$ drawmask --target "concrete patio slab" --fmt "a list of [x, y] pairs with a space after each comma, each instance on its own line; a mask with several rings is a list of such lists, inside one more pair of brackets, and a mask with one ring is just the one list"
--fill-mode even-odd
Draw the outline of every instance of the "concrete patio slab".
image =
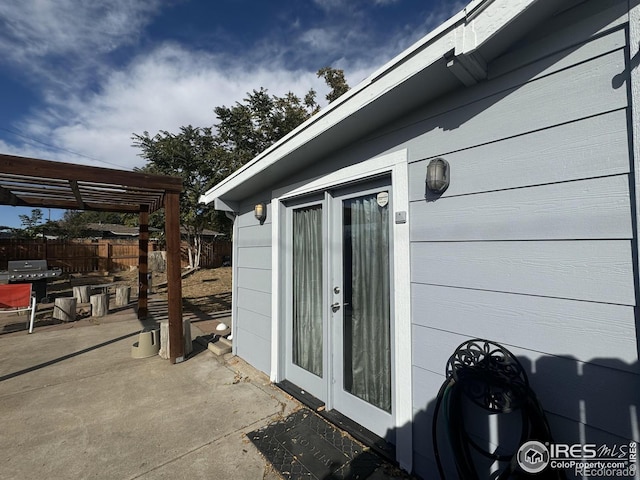
[[[261, 479], [272, 474], [268, 465], [244, 434], [297, 408], [298, 404], [282, 392], [270, 385], [267, 377], [235, 358], [225, 364], [218, 361], [206, 350], [196, 354], [183, 363], [174, 366], [159, 357], [131, 359], [131, 346], [143, 325], [133, 316], [119, 320], [89, 327], [46, 331], [0, 338], [0, 444], [0, 479], [65, 478], [128, 479], [139, 478], [218, 478]], [[195, 326], [194, 338], [199, 335]]]
[[[231, 320], [222, 313], [203, 318], [184, 311], [185, 318], [190, 318], [195, 350], [185, 362], [175, 365], [157, 356], [134, 360], [131, 348], [141, 330], [166, 319], [166, 303], [154, 298], [150, 303], [151, 318], [143, 322], [138, 320], [132, 307], [120, 309], [100, 319], [87, 318], [66, 324], [37, 325], [33, 335], [23, 331], [8, 331], [0, 336], [0, 480], [46, 479], [200, 479], [277, 480], [282, 478], [247, 437], [247, 433], [281, 420], [301, 408], [301, 404], [271, 384], [268, 377], [233, 355], [216, 356], [207, 350], [207, 342], [221, 320], [230, 325]], [[387, 463], [370, 477], [378, 479], [407, 478], [403, 473], [394, 472]]]

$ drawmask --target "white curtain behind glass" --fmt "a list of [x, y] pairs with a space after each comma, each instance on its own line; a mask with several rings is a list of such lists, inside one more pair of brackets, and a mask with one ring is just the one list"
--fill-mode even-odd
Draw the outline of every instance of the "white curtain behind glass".
[[345, 310], [345, 337], [344, 341], [345, 367], [345, 390], [386, 411], [391, 411], [390, 320], [389, 224], [389, 205], [382, 207], [377, 204], [376, 194], [345, 201], [344, 218], [345, 263], [350, 260], [350, 265], [345, 264], [345, 287], [349, 282], [351, 287], [350, 303]]
[[322, 318], [322, 212], [321, 205], [293, 210], [293, 362], [297, 365], [314, 374], [321, 377], [323, 373], [322, 364], [323, 335]]

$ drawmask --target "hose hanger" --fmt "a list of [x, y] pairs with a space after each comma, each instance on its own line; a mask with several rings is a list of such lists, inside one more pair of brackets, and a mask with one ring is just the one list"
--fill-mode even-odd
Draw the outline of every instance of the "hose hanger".
[[[438, 428], [440, 408], [444, 409], [442, 415], [459, 479], [464, 480], [479, 480], [483, 478], [499, 480], [527, 478], [546, 479], [565, 479], [564, 471], [548, 469], [537, 475], [526, 474], [517, 464], [516, 452], [501, 454], [487, 450], [474, 441], [465, 420], [465, 412], [471, 402], [489, 415], [520, 413], [521, 432], [519, 446], [530, 440], [552, 443], [552, 436], [545, 414], [530, 385], [525, 371], [520, 363], [510, 351], [500, 345], [485, 339], [474, 339], [462, 343], [448, 360], [446, 366], [446, 378], [439, 391], [436, 402], [432, 427], [432, 436], [435, 458], [441, 479], [446, 480], [438, 445]], [[493, 462], [502, 462], [502, 470], [495, 472], [479, 472], [473, 456], [473, 450]]]

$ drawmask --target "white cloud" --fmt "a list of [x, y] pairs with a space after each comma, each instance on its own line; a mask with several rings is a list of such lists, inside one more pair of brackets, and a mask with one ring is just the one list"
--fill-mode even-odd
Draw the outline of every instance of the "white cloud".
[[[0, 151], [21, 155], [128, 169], [145, 164], [132, 144], [131, 134], [147, 131], [152, 135], [161, 130], [176, 132], [183, 125], [210, 126], [215, 122], [214, 107], [233, 104], [243, 99], [248, 91], [264, 86], [271, 94], [282, 95], [290, 90], [302, 97], [310, 87], [318, 91], [318, 100], [323, 100], [327, 87], [315, 76], [315, 71], [290, 69], [283, 66], [286, 55], [307, 55], [311, 51], [318, 52], [318, 58], [331, 58], [330, 65], [345, 70], [347, 80], [353, 87], [373, 71], [463, 6], [463, 2], [444, 3], [424, 20], [423, 29], [399, 28], [397, 34], [385, 44], [372, 49], [365, 33], [357, 28], [319, 27], [300, 33], [298, 53], [292, 53], [294, 41], [287, 45], [264, 43], [268, 53], [253, 51], [251, 61], [240, 56], [231, 57], [190, 50], [176, 44], [163, 44], [148, 52], [140, 53], [125, 66], [114, 69], [105, 64], [101, 66], [98, 88], [88, 93], [86, 88], [62, 89], [55, 85], [49, 86], [43, 106], [17, 126], [26, 134], [67, 151], [55, 150], [41, 144], [28, 142], [19, 146], [0, 143]], [[69, 27], [71, 31], [64, 33], [54, 26], [67, 23], [51, 20], [49, 25], [36, 26], [37, 32], [31, 40], [23, 40], [33, 46], [32, 56], [41, 55], [39, 47], [61, 54], [93, 45], [99, 53], [134, 40], [145, 19], [142, 8], [135, 1], [130, 9], [123, 8], [133, 20], [129, 26], [118, 15], [101, 23], [107, 35], [88, 34], [87, 45], [77, 46], [72, 39], [82, 37], [85, 27]], [[60, 0], [63, 7], [57, 18], [66, 18], [64, 13], [75, 1]], [[48, 31], [55, 39], [49, 47], [36, 45], [46, 37]], [[0, 35], [0, 54], [7, 51], [6, 36]], [[109, 6], [130, 4], [125, 0], [109, 0]], [[114, 39], [112, 46], [100, 46], [100, 39]], [[89, 16], [93, 7], [82, 7], [81, 16]], [[29, 0], [24, 3], [33, 9], [40, 2]], [[315, 0], [327, 4], [336, 4], [343, 0]], [[100, 162], [68, 153], [79, 152]], [[0, 18], [10, 7], [0, 5]], [[36, 19], [26, 22], [22, 29], [34, 23]], [[45, 14], [39, 10], [39, 19]]]
[[334, 54], [341, 51], [344, 40], [344, 32], [338, 28], [324, 27], [326, 28], [313, 28], [303, 32], [300, 37], [300, 41], [305, 45], [307, 49], [311, 48], [315, 51], [325, 54]]
[[[87, 97], [73, 96], [49, 100], [55, 113], [51, 116], [51, 109], [36, 115], [20, 126], [22, 130], [38, 138], [48, 138], [59, 147], [99, 159], [111, 166], [127, 169], [143, 165], [144, 161], [137, 156], [138, 150], [132, 147], [131, 134], [147, 131], [152, 135], [161, 130], [176, 132], [183, 125], [210, 126], [215, 122], [214, 106], [231, 105], [245, 97], [247, 92], [260, 87], [266, 87], [271, 94], [283, 95], [290, 90], [302, 97], [310, 87], [323, 92], [323, 84], [312, 71], [290, 71], [274, 66], [257, 65], [249, 66], [238, 61], [234, 63], [199, 52], [191, 52], [174, 45], [165, 45], [148, 54], [137, 58], [125, 69], [112, 73], [99, 93]], [[59, 152], [53, 155], [44, 149], [46, 154], [43, 158], [62, 159], [76, 163], [101, 164], [88, 159]], [[37, 155], [37, 147], [29, 146], [21, 154]]]
[[343, 9], [350, 5], [349, 0], [313, 0], [313, 2], [319, 7], [325, 10], [332, 10], [338, 8]]
[[82, 79], [100, 66], [102, 56], [120, 47], [129, 45], [136, 41], [143, 27], [151, 21], [160, 4], [160, 0], [102, 0], [98, 2], [70, 0], [45, 1], [39, 0], [21, 0], [0, 2], [0, 55], [4, 60], [30, 72], [45, 80], [62, 83], [71, 81], [75, 77]]

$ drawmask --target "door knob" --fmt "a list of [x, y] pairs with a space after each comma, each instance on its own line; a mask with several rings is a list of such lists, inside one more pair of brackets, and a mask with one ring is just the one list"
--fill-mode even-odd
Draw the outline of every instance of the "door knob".
[[339, 302], [336, 302], [331, 305], [331, 308], [334, 313], [338, 311], [339, 310], [341, 306]]

